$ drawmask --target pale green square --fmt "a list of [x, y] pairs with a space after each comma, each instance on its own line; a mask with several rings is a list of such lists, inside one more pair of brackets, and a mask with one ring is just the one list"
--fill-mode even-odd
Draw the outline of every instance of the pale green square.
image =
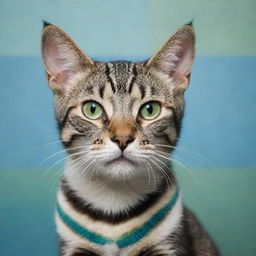
[[169, 35], [184, 24], [194, 19], [194, 25], [197, 37], [197, 55], [256, 55], [256, 0], [235, 0], [231, 1], [225, 0], [217, 0], [213, 1], [201, 0], [151, 0], [150, 11], [151, 25], [151, 49], [153, 50], [159, 48], [163, 42], [167, 39]]

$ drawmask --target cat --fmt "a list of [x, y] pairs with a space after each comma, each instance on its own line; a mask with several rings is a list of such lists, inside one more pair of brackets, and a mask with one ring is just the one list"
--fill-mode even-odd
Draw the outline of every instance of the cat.
[[60, 240], [60, 255], [67, 256], [194, 256], [215, 256], [219, 255], [215, 246], [194, 215], [183, 204], [169, 157], [176, 145], [180, 132], [184, 106], [184, 93], [189, 84], [191, 70], [195, 54], [195, 34], [192, 24], [185, 25], [172, 35], [155, 55], [145, 62], [132, 63], [127, 61], [101, 62], [94, 61], [84, 53], [65, 32], [56, 26], [45, 22], [42, 34], [42, 55], [48, 83], [54, 94], [55, 111], [60, 137], [67, 154], [67, 159], [57, 194], [56, 219], [57, 230]]

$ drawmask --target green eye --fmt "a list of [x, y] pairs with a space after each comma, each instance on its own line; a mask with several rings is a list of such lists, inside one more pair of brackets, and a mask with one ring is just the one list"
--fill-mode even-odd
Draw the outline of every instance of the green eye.
[[155, 118], [160, 114], [161, 108], [160, 104], [157, 102], [152, 101], [152, 102], [145, 103], [141, 108], [140, 111], [141, 116], [145, 119], [147, 120], [151, 120]]
[[103, 109], [101, 105], [98, 103], [93, 101], [89, 101], [87, 102], [83, 105], [82, 110], [85, 116], [89, 118], [94, 120], [99, 118], [103, 113]]

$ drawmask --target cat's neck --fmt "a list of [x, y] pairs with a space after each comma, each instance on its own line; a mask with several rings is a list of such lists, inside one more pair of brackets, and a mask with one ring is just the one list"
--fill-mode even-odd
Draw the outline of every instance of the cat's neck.
[[156, 173], [154, 177], [150, 177], [147, 172], [143, 175], [132, 178], [120, 180], [114, 179], [108, 179], [105, 177], [91, 177], [83, 173], [79, 170], [75, 169], [71, 166], [66, 166], [64, 178], [70, 187], [72, 191], [74, 191], [76, 195], [85, 202], [90, 204], [90, 206], [107, 214], [115, 214], [121, 212], [127, 212], [138, 204], [150, 195], [160, 194], [164, 192], [166, 186], [170, 186], [162, 175]]

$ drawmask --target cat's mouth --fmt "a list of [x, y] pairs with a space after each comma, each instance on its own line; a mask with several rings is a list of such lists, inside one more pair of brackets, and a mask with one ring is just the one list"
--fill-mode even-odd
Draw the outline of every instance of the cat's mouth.
[[118, 157], [107, 162], [107, 165], [118, 164], [130, 164], [135, 165], [134, 161], [133, 161], [130, 159], [129, 159], [122, 154], [123, 155], [121, 155]]

